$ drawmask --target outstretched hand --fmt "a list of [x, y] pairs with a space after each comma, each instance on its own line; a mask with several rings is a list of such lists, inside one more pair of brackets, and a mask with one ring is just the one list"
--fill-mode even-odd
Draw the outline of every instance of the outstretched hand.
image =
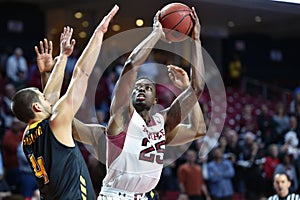
[[189, 82], [189, 77], [185, 70], [177, 66], [172, 65], [168, 65], [168, 74], [170, 79], [174, 85], [178, 88], [182, 90], [186, 89], [189, 85], [190, 81]]
[[34, 48], [36, 53], [37, 59], [37, 65], [40, 72], [41, 73], [47, 72], [51, 72], [52, 69], [55, 63], [52, 56], [53, 46], [52, 41], [49, 41], [45, 38], [44, 40], [39, 42], [40, 46], [40, 52], [39, 49], [36, 45]]
[[119, 8], [116, 4], [112, 9], [108, 14], [108, 15], [105, 16], [101, 22], [98, 27], [100, 31], [103, 31], [101, 32], [106, 33], [108, 29], [109, 24], [112, 19], [115, 15], [119, 9]]
[[72, 53], [74, 49], [75, 43], [76, 43], [75, 39], [71, 39], [73, 32], [73, 28], [70, 28], [68, 25], [66, 28], [65, 26], [62, 34], [61, 32], [60, 41], [60, 54], [63, 55], [70, 56]]
[[159, 21], [160, 13], [162, 11], [158, 10], [154, 17], [153, 22], [153, 28], [154, 30], [158, 30], [161, 35], [161, 40], [166, 41], [164, 42], [172, 43], [166, 39], [165, 34], [163, 30], [163, 28], [161, 22]]

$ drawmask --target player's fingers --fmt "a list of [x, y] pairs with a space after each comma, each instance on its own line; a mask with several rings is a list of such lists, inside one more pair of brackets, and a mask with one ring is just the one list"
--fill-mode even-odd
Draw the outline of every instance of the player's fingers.
[[66, 36], [68, 36], [73, 32], [73, 28], [72, 28], [68, 26], [67, 27], [66, 32]]
[[173, 64], [173, 68], [177, 70], [183, 70], [181, 67], [174, 65]]
[[70, 27], [68, 26], [67, 25], [66, 30], [64, 34], [64, 39], [68, 39], [68, 38], [70, 34]]
[[70, 28], [69, 32], [70, 38], [72, 36], [73, 32], [73, 28]]
[[176, 65], [172, 65], [176, 68], [178, 68], [180, 67]]
[[52, 54], [53, 49], [53, 45], [52, 41], [49, 41], [49, 54], [53, 55]]
[[44, 46], [42, 41], [40, 41], [40, 49], [41, 53], [44, 53]]
[[68, 27], [67, 26], [67, 30], [65, 35], [64, 36], [64, 40], [66, 41], [66, 45], [70, 45], [70, 41], [72, 36], [73, 30], [72, 28]]
[[48, 53], [48, 48], [49, 50], [48, 46], [48, 42], [46, 38], [44, 38], [44, 41], [45, 53]]
[[159, 10], [158, 10], [155, 15], [155, 17], [158, 21], [161, 11]]
[[176, 66], [171, 64], [166, 67], [169, 69], [171, 69], [175, 67]]
[[[155, 15], [153, 19], [153, 26], [156, 27], [161, 27], [162, 29], [162, 26], [160, 20], [161, 11], [159, 10], [158, 10]], [[165, 35], [163, 31], [162, 32], [162, 37], [165, 38]]]
[[179, 73], [183, 73], [184, 71], [181, 67], [175, 66], [173, 66], [173, 69], [177, 71]]
[[64, 26], [63, 34], [65, 35], [67, 31], [68, 27], [69, 26], [65, 27]]
[[76, 43], [76, 41], [77, 40], [73, 39], [71, 41], [71, 46], [74, 47]]
[[168, 71], [169, 72], [173, 71], [173, 65], [167, 65]]
[[34, 47], [34, 48], [37, 55], [38, 57], [40, 54], [37, 46]]
[[101, 31], [105, 33], [107, 30], [110, 22], [115, 15], [119, 9], [119, 8], [116, 4], [109, 13], [110, 14], [108, 14], [104, 17], [99, 25], [99, 26], [101, 30]]
[[107, 16], [107, 20], [111, 21], [111, 20], [115, 15], [119, 9], [119, 6], [117, 5], [115, 5], [112, 9]]
[[119, 6], [117, 5], [115, 5], [108, 14], [104, 17], [102, 21], [105, 25], [106, 26], [108, 26], [109, 23], [116, 14], [118, 12], [119, 8]]
[[169, 72], [168, 75], [171, 81], [173, 82], [175, 79], [175, 77], [173, 73]]
[[70, 31], [68, 37], [68, 43], [70, 43], [72, 36], [73, 32], [73, 28], [70, 28]]
[[192, 10], [191, 15], [194, 20], [195, 20], [196, 16], [195, 14], [195, 10], [193, 6], [191, 9]]
[[170, 74], [171, 74], [173, 79], [170, 80], [175, 80], [176, 78], [176, 76], [177, 78], [180, 73], [178, 72], [177, 71], [174, 67], [175, 66], [170, 66], [170, 68], [168, 68], [169, 75]]
[[67, 32], [67, 27], [64, 27], [63, 29], [63, 33], [62, 31], [60, 38], [60, 41], [63, 41], [66, 36]]
[[194, 7], [192, 7], [192, 11], [195, 22], [195, 23], [200, 25], [199, 17], [198, 16]]

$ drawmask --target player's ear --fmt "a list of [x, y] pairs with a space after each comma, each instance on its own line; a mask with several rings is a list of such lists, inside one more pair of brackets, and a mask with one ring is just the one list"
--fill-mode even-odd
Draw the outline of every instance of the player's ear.
[[154, 100], [154, 104], [157, 104], [158, 100], [156, 97]]
[[36, 102], [32, 104], [32, 108], [34, 112], [41, 112], [42, 110], [42, 109], [41, 105], [37, 102]]

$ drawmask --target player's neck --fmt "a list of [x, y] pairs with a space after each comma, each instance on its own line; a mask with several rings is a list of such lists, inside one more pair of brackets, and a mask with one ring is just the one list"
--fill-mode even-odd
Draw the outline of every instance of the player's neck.
[[29, 126], [37, 122], [42, 120], [42, 118], [36, 117], [33, 119], [29, 120], [28, 124]]
[[140, 111], [138, 112], [139, 114], [143, 119], [146, 123], [147, 125], [151, 120], [150, 112], [146, 110], [142, 110], [144, 111]]
[[38, 121], [40, 121], [49, 117], [51, 116], [47, 113], [43, 112], [39, 112], [34, 114], [36, 115], [34, 119], [30, 120], [30, 123], [34, 123]]

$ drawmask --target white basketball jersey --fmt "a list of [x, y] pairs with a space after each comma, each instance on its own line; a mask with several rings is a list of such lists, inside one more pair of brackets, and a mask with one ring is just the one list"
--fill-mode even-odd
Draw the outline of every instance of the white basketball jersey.
[[135, 111], [134, 111], [126, 131], [117, 136], [108, 138], [107, 165], [107, 174], [103, 181], [103, 186], [118, 189], [125, 191], [139, 193], [146, 193], [155, 187], [159, 181], [163, 165], [163, 159], [165, 148], [165, 140], [164, 119], [162, 115], [158, 113], [152, 116], [151, 122], [147, 125], [141, 116]]

